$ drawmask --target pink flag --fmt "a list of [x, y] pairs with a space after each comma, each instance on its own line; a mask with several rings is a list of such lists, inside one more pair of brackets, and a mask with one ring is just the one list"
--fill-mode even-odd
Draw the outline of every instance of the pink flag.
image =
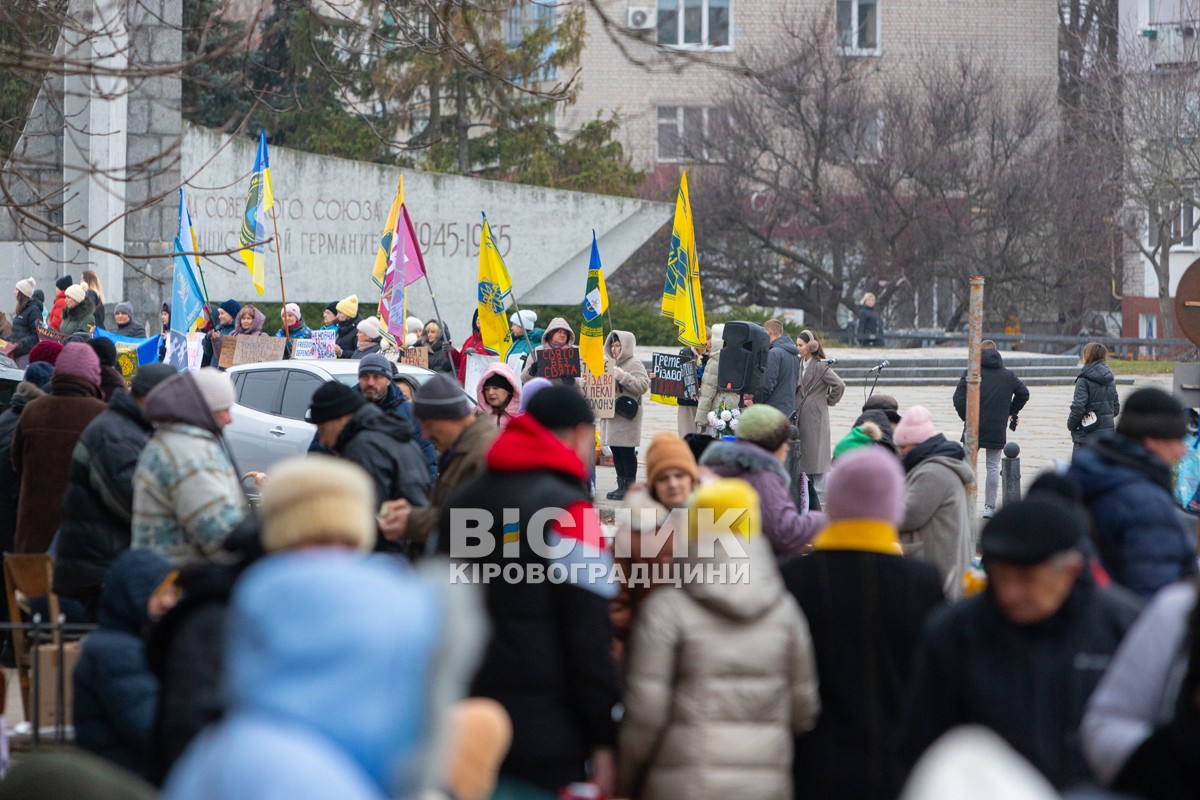
[[424, 262], [406, 206], [402, 205], [392, 240], [392, 247], [379, 306], [381, 330], [399, 346], [404, 346], [407, 287], [426, 274]]

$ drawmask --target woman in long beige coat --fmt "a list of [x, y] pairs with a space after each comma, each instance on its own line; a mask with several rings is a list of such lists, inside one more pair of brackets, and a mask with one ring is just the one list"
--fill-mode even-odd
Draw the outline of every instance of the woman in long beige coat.
[[689, 531], [688, 568], [749, 566], [746, 580], [697, 579], [654, 592], [640, 609], [629, 646], [623, 718], [619, 734], [619, 797], [653, 800], [791, 800], [793, 736], [813, 727], [820, 705], [810, 633], [803, 614], [782, 583], [770, 545], [762, 535], [757, 496], [745, 480], [721, 479], [697, 489], [691, 506], [711, 512], [708, 523], [732, 509], [742, 509], [748, 539], [734, 540], [746, 546], [745, 555], [728, 553], [723, 542], [706, 541], [707, 532]]
[[801, 353], [801, 372], [796, 395], [797, 421], [801, 451], [799, 461], [799, 470], [808, 476], [819, 498], [823, 502], [825, 473], [830, 469], [832, 447], [829, 408], [838, 403], [844, 394], [845, 384], [828, 363], [822, 363], [826, 356], [819, 342], [809, 330], [800, 332], [797, 343]]
[[604, 443], [611, 448], [618, 482], [617, 489], [607, 494], [608, 499], [623, 499], [628, 489], [636, 480], [637, 466], [636, 448], [640, 444], [642, 422], [644, 411], [642, 400], [649, 390], [650, 381], [646, 368], [635, 354], [636, 340], [631, 332], [613, 330], [605, 342], [605, 354], [614, 374], [618, 401], [622, 397], [632, 398], [637, 404], [636, 415], [629, 419], [618, 415], [604, 421]]

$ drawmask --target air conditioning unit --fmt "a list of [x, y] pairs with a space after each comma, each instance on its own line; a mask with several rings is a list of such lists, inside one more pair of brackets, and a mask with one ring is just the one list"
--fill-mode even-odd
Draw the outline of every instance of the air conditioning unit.
[[650, 31], [656, 29], [656, 8], [645, 6], [632, 6], [627, 9], [627, 28], [634, 31]]

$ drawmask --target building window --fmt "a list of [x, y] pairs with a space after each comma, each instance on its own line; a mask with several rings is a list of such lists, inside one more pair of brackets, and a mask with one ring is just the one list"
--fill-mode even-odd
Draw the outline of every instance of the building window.
[[879, 0], [836, 0], [836, 31], [838, 48], [846, 55], [875, 55], [879, 53], [880, 47], [879, 12]]
[[879, 161], [883, 153], [883, 143], [882, 138], [883, 118], [882, 111], [877, 110], [854, 120], [849, 120], [844, 123], [839, 135], [839, 145], [834, 157], [835, 161], [842, 163], [874, 163]]
[[[1174, 243], [1170, 249], [1174, 250], [1195, 250], [1196, 228], [1200, 220], [1197, 216], [1195, 204], [1191, 201], [1185, 201], [1179, 208], [1179, 214], [1171, 221], [1171, 238]], [[1160, 244], [1158, 223], [1162, 216], [1161, 212], [1148, 214], [1147, 227], [1148, 232], [1147, 241], [1149, 248], [1153, 250]]]
[[[506, 41], [510, 49], [520, 47], [527, 37], [544, 29], [552, 29], [556, 26], [555, 12], [556, 4], [539, 0], [518, 0], [509, 10], [505, 25]], [[551, 38], [540, 55], [538, 69], [527, 79], [523, 76], [511, 76], [515, 83], [523, 85], [530, 81], [535, 83], [557, 80], [556, 69], [549, 62], [557, 50], [557, 38]]]
[[731, 15], [731, 0], [657, 0], [657, 44], [672, 47], [692, 47], [725, 48], [730, 47]]
[[711, 145], [715, 138], [709, 135], [715, 133], [714, 127], [718, 118], [716, 109], [701, 107], [657, 107], [657, 149], [659, 162], [711, 162], [719, 160], [719, 154], [713, 150]]

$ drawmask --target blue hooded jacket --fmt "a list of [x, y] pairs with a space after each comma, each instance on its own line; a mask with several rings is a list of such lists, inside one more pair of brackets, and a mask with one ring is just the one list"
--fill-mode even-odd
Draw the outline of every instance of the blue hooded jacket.
[[411, 796], [418, 790], [419, 776], [429, 760], [432, 668], [437, 654], [443, 609], [434, 589], [392, 560], [323, 549], [274, 554], [247, 570], [234, 592], [228, 618], [226, 668], [230, 704], [225, 718], [196, 739], [169, 776], [162, 797], [172, 800], [226, 800], [276, 797], [361, 800]]

